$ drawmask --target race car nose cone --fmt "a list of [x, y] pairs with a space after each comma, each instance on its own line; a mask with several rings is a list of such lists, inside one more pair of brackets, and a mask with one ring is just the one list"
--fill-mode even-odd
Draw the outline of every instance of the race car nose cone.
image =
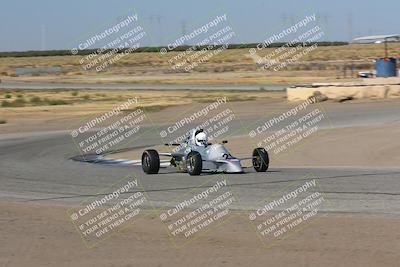
[[240, 160], [236, 159], [232, 159], [228, 160], [225, 160], [224, 163], [225, 163], [223, 167], [226, 169], [222, 170], [227, 173], [242, 173], [243, 171], [243, 169], [241, 165]]

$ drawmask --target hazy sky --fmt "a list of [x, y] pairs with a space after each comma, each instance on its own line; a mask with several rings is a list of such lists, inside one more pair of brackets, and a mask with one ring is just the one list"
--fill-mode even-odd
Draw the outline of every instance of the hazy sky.
[[113, 25], [130, 10], [134, 10], [138, 14], [139, 22], [147, 32], [147, 37], [141, 45], [165, 45], [177, 38], [184, 32], [188, 33], [209, 21], [216, 16], [226, 13], [228, 18], [227, 24], [231, 26], [236, 34], [232, 42], [236, 43], [251, 42], [258, 42], [294, 23], [306, 15], [316, 13], [319, 22], [326, 34], [324, 40], [347, 40], [351, 37], [376, 34], [385, 34], [400, 33], [399, 21], [400, 1], [396, 0], [373, 1], [369, 0], [307, 0], [281, 0], [277, 1], [257, 0], [204, 0], [200, 1], [186, 0], [172, 0], [164, 1], [146, 0], [138, 1], [118, 0], [112, 1], [94, 0], [1, 0], [0, 19], [0, 32], [1, 36], [0, 51], [17, 51], [51, 49], [69, 49], [75, 47], [79, 41], [89, 37], [93, 34]]

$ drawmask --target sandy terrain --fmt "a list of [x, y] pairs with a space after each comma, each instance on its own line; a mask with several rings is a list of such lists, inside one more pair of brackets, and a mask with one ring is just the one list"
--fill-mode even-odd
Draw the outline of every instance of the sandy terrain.
[[[151, 113], [156, 122], [164, 120], [169, 117], [173, 117], [177, 110], [181, 110], [189, 109], [191, 105], [196, 105], [209, 103], [214, 101], [219, 97], [226, 97], [232, 102], [236, 102], [242, 100], [247, 100], [240, 104], [243, 107], [248, 100], [263, 100], [263, 103], [272, 103], [285, 98], [285, 92], [250, 91], [243, 94], [242, 92], [228, 91], [221, 92], [215, 91], [166, 90], [160, 91], [155, 90], [147, 91], [141, 90], [137, 91], [133, 90], [77, 90], [74, 95], [74, 91], [68, 90], [0, 90], [0, 102], [5, 101], [11, 102], [16, 101], [20, 95], [26, 102], [24, 107], [0, 107], [0, 119], [6, 119], [8, 124], [0, 125], [0, 131], [4, 133], [38, 131], [71, 129], [82, 121], [86, 120], [116, 107], [128, 100], [134, 98], [138, 98], [138, 103], [135, 107], [144, 107]], [[35, 104], [31, 101], [35, 98], [46, 99], [57, 101], [61, 99], [68, 102], [70, 104], [58, 105], [51, 105], [44, 103]], [[11, 98], [6, 98], [6, 95], [11, 95]]]
[[244, 214], [240, 214], [222, 227], [215, 228], [184, 247], [179, 249], [175, 248], [157, 217], [152, 215], [143, 221], [138, 221], [91, 249], [86, 248], [66, 215], [67, 207], [2, 203], [0, 207], [2, 214], [0, 223], [3, 246], [0, 247], [0, 265], [5, 267], [18, 266], [398, 266], [400, 243], [400, 222], [398, 218], [385, 218], [345, 215], [338, 214], [320, 218], [317, 222], [268, 248], [259, 240]]

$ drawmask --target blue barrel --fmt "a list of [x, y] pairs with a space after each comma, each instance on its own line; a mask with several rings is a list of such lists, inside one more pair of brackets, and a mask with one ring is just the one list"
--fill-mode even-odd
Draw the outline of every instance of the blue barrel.
[[376, 69], [376, 77], [392, 77], [397, 76], [396, 58], [380, 58], [376, 60], [376, 65], [375, 63]]

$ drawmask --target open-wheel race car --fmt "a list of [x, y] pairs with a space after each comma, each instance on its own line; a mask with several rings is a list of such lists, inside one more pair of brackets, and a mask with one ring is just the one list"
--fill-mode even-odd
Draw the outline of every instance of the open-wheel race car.
[[173, 153], [159, 153], [153, 149], [145, 150], [142, 155], [141, 163], [143, 171], [147, 174], [158, 174], [160, 167], [160, 156], [171, 157], [168, 166], [177, 168], [178, 171], [186, 172], [192, 175], [199, 175], [203, 172], [228, 173], [243, 173], [244, 170], [241, 164], [241, 160], [252, 160], [253, 168], [258, 172], [266, 172], [269, 166], [269, 157], [267, 151], [263, 148], [256, 148], [254, 149], [251, 157], [243, 158], [239, 159], [231, 155], [224, 145], [228, 142], [223, 140], [221, 144], [212, 144], [208, 143], [207, 134], [201, 129], [198, 130], [194, 129], [189, 132], [189, 135], [183, 143], [172, 145], [177, 147]]

